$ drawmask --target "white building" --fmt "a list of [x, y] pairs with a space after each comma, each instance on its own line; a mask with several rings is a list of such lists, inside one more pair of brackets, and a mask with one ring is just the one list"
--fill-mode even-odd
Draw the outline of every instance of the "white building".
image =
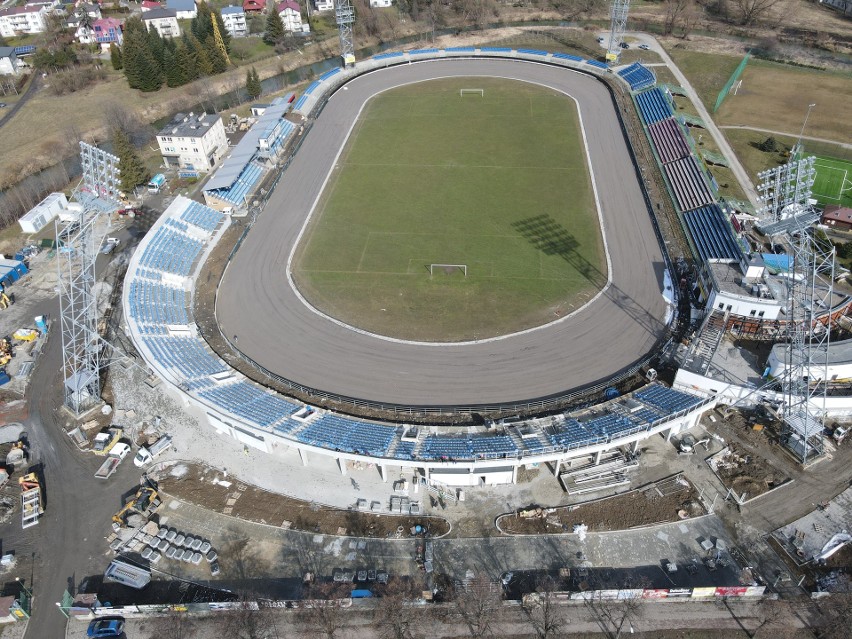
[[300, 5], [294, 0], [285, 0], [278, 5], [277, 9], [285, 30], [293, 33], [302, 31], [302, 22]]
[[370, 0], [370, 6], [373, 8], [387, 8], [392, 6], [392, 0]]
[[48, 10], [45, 6], [39, 5], [28, 5], [21, 7], [11, 7], [0, 11], [0, 36], [7, 37], [14, 37], [18, 35], [40, 33], [46, 30], [46, 17]]
[[334, 10], [334, 5], [333, 0], [313, 0], [316, 12], [325, 12]]
[[148, 31], [154, 28], [158, 31], [161, 37], [175, 38], [180, 36], [181, 32], [177, 19], [177, 13], [173, 10], [161, 8], [159, 9], [153, 9], [143, 13], [141, 17]]
[[232, 37], [242, 37], [248, 35], [248, 29], [246, 19], [246, 14], [243, 7], [230, 5], [220, 11], [224, 25], [226, 29]]
[[5, 75], [18, 75], [18, 60], [13, 47], [0, 47], [0, 76]]
[[54, 192], [47, 196], [27, 213], [19, 219], [19, 224], [23, 232], [31, 234], [37, 233], [46, 226], [59, 215], [62, 210], [68, 208], [68, 202], [66, 196], [60, 192]]
[[194, 0], [167, 0], [166, 4], [166, 8], [176, 12], [176, 18], [179, 20], [197, 18], [197, 8]]
[[166, 166], [203, 172], [210, 170], [227, 151], [228, 145], [221, 116], [203, 113], [198, 115], [191, 114], [177, 114], [174, 120], [160, 131], [156, 137]]

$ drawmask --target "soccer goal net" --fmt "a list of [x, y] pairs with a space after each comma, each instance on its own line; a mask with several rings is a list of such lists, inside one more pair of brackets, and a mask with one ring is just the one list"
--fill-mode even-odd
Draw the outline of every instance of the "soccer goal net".
[[429, 265], [430, 278], [437, 273], [440, 274], [450, 275], [456, 272], [461, 272], [465, 278], [468, 274], [466, 264], [442, 264], [434, 263]]
[[464, 97], [464, 95], [468, 94], [475, 95], [479, 95], [480, 97], [484, 97], [484, 89], [473, 89], [470, 88], [466, 89], [460, 89], [460, 97]]

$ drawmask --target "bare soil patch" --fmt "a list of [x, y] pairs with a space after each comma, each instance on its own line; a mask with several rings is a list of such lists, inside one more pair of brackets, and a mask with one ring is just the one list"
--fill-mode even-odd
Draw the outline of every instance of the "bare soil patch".
[[749, 451], [735, 443], [731, 443], [725, 449], [708, 459], [708, 463], [726, 488], [732, 489], [740, 499], [745, 500], [757, 497], [786, 482], [789, 478], [769, 464], [767, 460]]
[[589, 532], [600, 532], [622, 530], [662, 523], [667, 523], [705, 514], [705, 510], [699, 501], [697, 491], [685, 477], [681, 475], [665, 479], [632, 491], [618, 495], [580, 504], [543, 509], [530, 508], [526, 512], [535, 511], [537, 515], [530, 517], [521, 517], [522, 511], [501, 516], [496, 523], [506, 534], [560, 534], [573, 531], [575, 525], [586, 525]]
[[400, 516], [335, 509], [285, 496], [241, 483], [219, 470], [204, 466], [186, 463], [172, 463], [148, 475], [156, 481], [161, 492], [207, 509], [248, 521], [289, 529], [331, 535], [371, 537], [412, 537], [411, 529], [419, 525], [432, 536], [440, 536], [449, 532], [449, 523], [444, 519], [428, 516]]

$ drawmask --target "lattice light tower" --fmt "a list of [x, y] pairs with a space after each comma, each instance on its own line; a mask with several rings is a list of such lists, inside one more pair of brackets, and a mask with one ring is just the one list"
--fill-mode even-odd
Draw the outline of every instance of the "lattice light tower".
[[104, 345], [97, 331], [98, 317], [96, 296], [94, 292], [96, 274], [95, 265], [100, 243], [94, 228], [99, 214], [110, 212], [119, 206], [120, 177], [117, 157], [85, 143], [81, 143], [81, 155], [83, 178], [73, 196], [83, 207], [76, 219], [69, 222], [56, 222], [55, 226], [58, 254], [57, 263], [60, 294], [60, 319], [63, 354], [63, 385], [65, 406], [78, 417], [97, 404], [101, 396], [100, 382], [101, 352]]
[[354, 10], [350, 0], [334, 0], [336, 22], [339, 30], [339, 38], [342, 58], [345, 66], [355, 63], [353, 32], [352, 24], [355, 22]]
[[762, 205], [757, 214], [763, 221], [774, 222], [789, 214], [795, 214], [807, 207], [810, 198], [815, 177], [815, 156], [810, 156], [803, 159], [791, 161], [781, 166], [758, 173], [758, 177], [761, 181], [757, 188]]
[[616, 63], [619, 58], [621, 50], [621, 45], [626, 27], [629, 9], [630, 0], [613, 0], [611, 6], [611, 27], [606, 57], [608, 63]]
[[825, 326], [817, 320], [819, 313], [831, 307], [835, 264], [835, 251], [831, 244], [817, 239], [805, 228], [799, 228], [789, 236], [792, 253], [791, 276], [787, 278], [787, 333], [788, 341], [785, 353], [786, 375], [783, 383], [784, 393], [784, 424], [789, 446], [805, 465], [814, 451], [821, 452], [820, 436], [824, 426], [823, 421], [828, 375], [828, 350], [830, 343], [830, 320]]

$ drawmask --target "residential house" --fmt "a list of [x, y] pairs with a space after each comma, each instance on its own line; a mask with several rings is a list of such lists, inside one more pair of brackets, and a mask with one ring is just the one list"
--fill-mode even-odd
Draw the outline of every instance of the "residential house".
[[175, 11], [178, 20], [197, 18], [197, 8], [194, 0], [166, 0], [166, 8]]
[[98, 43], [104, 51], [109, 50], [110, 44], [114, 43], [120, 47], [123, 41], [122, 26], [121, 21], [115, 18], [109, 17], [94, 21], [90, 29], [82, 25], [77, 29], [76, 36], [78, 41], [84, 44]]
[[313, 0], [315, 9], [317, 13], [332, 11], [334, 8], [334, 4], [333, 0]]
[[821, 223], [825, 225], [846, 230], [852, 229], [852, 208], [838, 205], [826, 205], [821, 218]]
[[230, 5], [222, 8], [220, 12], [225, 28], [232, 37], [242, 37], [248, 35], [248, 30], [245, 11], [242, 7]]
[[18, 75], [18, 60], [13, 47], [0, 47], [0, 75]]
[[248, 14], [250, 13], [254, 14], [259, 13], [264, 13], [266, 6], [266, 0], [243, 0], [243, 7], [244, 11]]
[[228, 144], [221, 116], [204, 113], [198, 115], [190, 114], [177, 114], [172, 122], [163, 128], [156, 136], [165, 165], [169, 167], [205, 172], [209, 170], [224, 156], [228, 149]]
[[153, 27], [158, 31], [161, 37], [175, 38], [180, 36], [181, 32], [177, 19], [176, 11], [164, 8], [159, 8], [150, 10], [142, 14], [141, 19], [149, 32]]
[[154, 0], [144, 0], [141, 4], [141, 11], [144, 15], [144, 13], [151, 10], [156, 9], [162, 8], [161, 3]]
[[0, 36], [7, 37], [14, 37], [19, 35], [40, 33], [46, 31], [46, 16], [49, 8], [41, 5], [24, 5], [0, 10]]
[[294, 0], [285, 0], [279, 4], [277, 9], [285, 30], [294, 33], [302, 31], [302, 21], [300, 5]]
[[392, 6], [392, 0], [370, 0], [370, 6], [373, 8], [386, 8]]

